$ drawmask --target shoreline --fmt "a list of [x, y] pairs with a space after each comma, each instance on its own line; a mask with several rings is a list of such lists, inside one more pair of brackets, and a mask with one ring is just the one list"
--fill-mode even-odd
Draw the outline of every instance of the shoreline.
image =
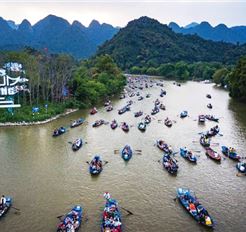
[[26, 121], [20, 122], [10, 122], [0, 123], [0, 127], [8, 127], [21, 126], [25, 126], [40, 125], [48, 123], [57, 119], [61, 117], [63, 117], [75, 112], [79, 110], [80, 109], [67, 109], [64, 113], [60, 114], [57, 115], [47, 119], [43, 121], [29, 122], [24, 122]]

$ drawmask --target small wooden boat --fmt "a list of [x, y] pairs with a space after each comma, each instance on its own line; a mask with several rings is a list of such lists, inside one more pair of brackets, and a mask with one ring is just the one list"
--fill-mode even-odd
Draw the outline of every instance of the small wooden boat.
[[206, 97], [210, 99], [212, 98], [210, 94], [207, 94]]
[[152, 109], [151, 115], [155, 115], [155, 114], [159, 113], [159, 108], [158, 107], [154, 107], [156, 108]]
[[129, 125], [124, 122], [121, 127], [124, 132], [129, 132]]
[[205, 123], [206, 117], [203, 115], [199, 115], [198, 118], [198, 122], [201, 123]]
[[105, 106], [110, 106], [111, 105], [111, 101], [109, 100], [105, 102], [104, 105]]
[[139, 96], [138, 99], [138, 101], [140, 101], [144, 99], [143, 96]]
[[164, 104], [160, 104], [160, 109], [165, 110], [166, 110], [166, 108]]
[[118, 114], [122, 114], [130, 110], [130, 107], [128, 105], [122, 108], [123, 109], [118, 110]]
[[111, 105], [110, 105], [106, 107], [106, 111], [109, 112], [113, 110], [113, 106]]
[[241, 158], [236, 152], [234, 148], [229, 148], [225, 146], [220, 147], [222, 148], [222, 153], [231, 159], [235, 161], [239, 161]]
[[102, 120], [96, 120], [92, 125], [92, 127], [98, 127], [104, 124], [105, 123], [104, 120], [100, 119]]
[[212, 109], [213, 108], [211, 103], [209, 103], [208, 105], [207, 103], [207, 108]]
[[210, 147], [206, 147], [205, 150], [206, 150], [205, 154], [212, 159], [218, 162], [222, 161], [221, 160], [221, 156], [215, 151], [211, 148]]
[[100, 157], [101, 156], [96, 155], [92, 160], [89, 165], [89, 171], [91, 175], [99, 175], [101, 172], [103, 168], [102, 161]]
[[164, 121], [164, 123], [167, 127], [171, 127], [172, 125], [172, 121], [169, 119], [167, 117]]
[[161, 150], [165, 152], [163, 153], [170, 154], [172, 153], [172, 148], [170, 146], [169, 147], [167, 143], [164, 143], [166, 142], [162, 140], [158, 140], [156, 141], [157, 147]]
[[92, 110], [91, 108], [90, 114], [93, 115], [97, 113], [98, 112], [95, 106]]
[[138, 125], [138, 129], [143, 132], [146, 130], [146, 124], [144, 122], [140, 122]]
[[148, 94], [147, 93], [146, 98], [150, 98], [151, 96], [152, 95]]
[[6, 201], [5, 205], [0, 207], [0, 219], [7, 213], [10, 208], [12, 204], [12, 198], [8, 196], [5, 197]]
[[217, 135], [218, 134], [220, 130], [217, 124], [214, 128], [213, 126], [209, 131], [207, 131], [206, 135], [207, 137], [211, 137]]
[[171, 174], [176, 174], [178, 170], [179, 167], [178, 166], [175, 160], [168, 154], [164, 154], [163, 158], [162, 162], [163, 160], [163, 167]]
[[155, 106], [159, 105], [160, 103], [159, 99], [156, 99], [155, 102]]
[[201, 205], [195, 196], [194, 192], [193, 194], [189, 189], [182, 188], [178, 188], [177, 191], [177, 197], [182, 205], [197, 222], [205, 226], [210, 227], [214, 227], [214, 222], [212, 218], [209, 214], [207, 210]]
[[73, 128], [78, 126], [84, 123], [85, 120], [82, 118], [80, 118], [76, 120], [71, 123], [70, 127]]
[[135, 117], [139, 117], [143, 115], [143, 112], [141, 111], [137, 111], [139, 112], [135, 112], [134, 115]]
[[53, 133], [53, 137], [57, 137], [58, 136], [65, 133], [66, 132], [66, 128], [62, 127], [58, 128], [60, 129], [55, 129]]
[[209, 147], [210, 145], [210, 140], [207, 136], [203, 135], [200, 137], [200, 144], [204, 147]]
[[83, 143], [82, 139], [80, 139], [82, 138], [78, 139], [72, 143], [72, 149], [73, 151], [77, 151], [78, 150], [82, 147]]
[[128, 145], [127, 145], [122, 149], [121, 154], [122, 158], [126, 161], [128, 161], [132, 158], [132, 154], [133, 152], [130, 146]]
[[212, 121], [218, 122], [219, 120], [219, 118], [217, 118], [212, 115], [206, 115], [206, 119]]
[[180, 114], [180, 118], [184, 118], [188, 116], [188, 112], [186, 111], [182, 111]]
[[189, 151], [185, 148], [180, 148], [180, 155], [184, 158], [191, 162], [192, 163], [196, 163], [197, 161], [197, 159], [195, 155], [190, 151]]
[[149, 124], [151, 121], [151, 117], [148, 115], [146, 115], [144, 119], [145, 124]]
[[246, 176], [246, 163], [242, 162], [238, 162], [240, 163], [237, 163], [236, 167], [238, 171], [245, 174]]
[[105, 194], [104, 192], [104, 196], [106, 200], [105, 206], [102, 217], [101, 232], [122, 232], [122, 226], [121, 215], [118, 206], [118, 202], [114, 199], [111, 198], [110, 194], [106, 192]]
[[64, 219], [58, 224], [57, 228], [57, 232], [73, 232], [78, 231], [80, 226], [81, 226], [82, 218], [83, 209], [82, 208], [80, 205], [77, 205], [72, 208], [72, 210], [67, 214], [66, 214]]
[[116, 120], [113, 120], [110, 125], [111, 127], [111, 129], [116, 129], [118, 126], [118, 124]]

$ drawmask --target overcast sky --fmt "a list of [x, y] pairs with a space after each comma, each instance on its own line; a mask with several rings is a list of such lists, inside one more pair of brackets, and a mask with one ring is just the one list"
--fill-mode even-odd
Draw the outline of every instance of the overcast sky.
[[169, 22], [173, 21], [183, 26], [195, 21], [196, 22], [207, 21], [214, 26], [220, 23], [224, 23], [229, 26], [240, 25], [246, 25], [246, 0], [231, 1], [221, 0], [214, 1], [208, 0], [195, 0], [191, 1], [177, 0], [170, 1], [164, 0], [114, 0], [96, 0], [87, 1], [83, 0], [43, 0], [45, 1], [39, 0], [26, 1], [20, 0], [7, 0], [9, 1], [0, 0], [0, 16], [8, 20], [14, 20], [18, 25], [24, 19], [28, 20], [33, 24], [50, 14], [53, 14], [65, 18], [71, 23], [76, 19], [86, 26], [90, 23], [92, 19], [96, 19], [101, 23], [109, 23], [115, 26], [125, 26], [129, 20], [138, 18], [141, 16], [148, 16], [156, 19], [162, 23], [168, 24]]

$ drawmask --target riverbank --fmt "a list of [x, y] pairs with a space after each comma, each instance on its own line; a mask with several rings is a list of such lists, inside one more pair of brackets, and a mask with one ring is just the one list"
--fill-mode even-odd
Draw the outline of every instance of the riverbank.
[[26, 121], [18, 122], [10, 122], [0, 123], [0, 127], [5, 127], [20, 126], [24, 126], [39, 125], [48, 123], [57, 119], [61, 117], [63, 117], [70, 114], [75, 112], [79, 110], [80, 109], [67, 109], [65, 112], [52, 117], [41, 121], [25, 122]]

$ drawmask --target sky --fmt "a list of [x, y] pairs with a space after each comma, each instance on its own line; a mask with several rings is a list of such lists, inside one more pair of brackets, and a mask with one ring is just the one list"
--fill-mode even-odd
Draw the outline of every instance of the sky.
[[148, 16], [156, 19], [162, 23], [167, 24], [172, 21], [184, 26], [192, 22], [198, 22], [207, 21], [214, 26], [223, 23], [229, 26], [242, 25], [246, 25], [246, 0], [234, 0], [236, 1], [220, 0], [215, 1], [209, 0], [168, 0], [95, 0], [42, 0], [7, 0], [0, 0], [0, 16], [7, 20], [12, 20], [19, 24], [23, 19], [27, 19], [32, 25], [43, 18], [50, 14], [56, 15], [65, 19], [71, 23], [75, 20], [77, 20], [86, 26], [94, 19], [98, 20], [101, 23], [108, 23], [117, 26], [124, 27], [131, 20], [144, 16]]

